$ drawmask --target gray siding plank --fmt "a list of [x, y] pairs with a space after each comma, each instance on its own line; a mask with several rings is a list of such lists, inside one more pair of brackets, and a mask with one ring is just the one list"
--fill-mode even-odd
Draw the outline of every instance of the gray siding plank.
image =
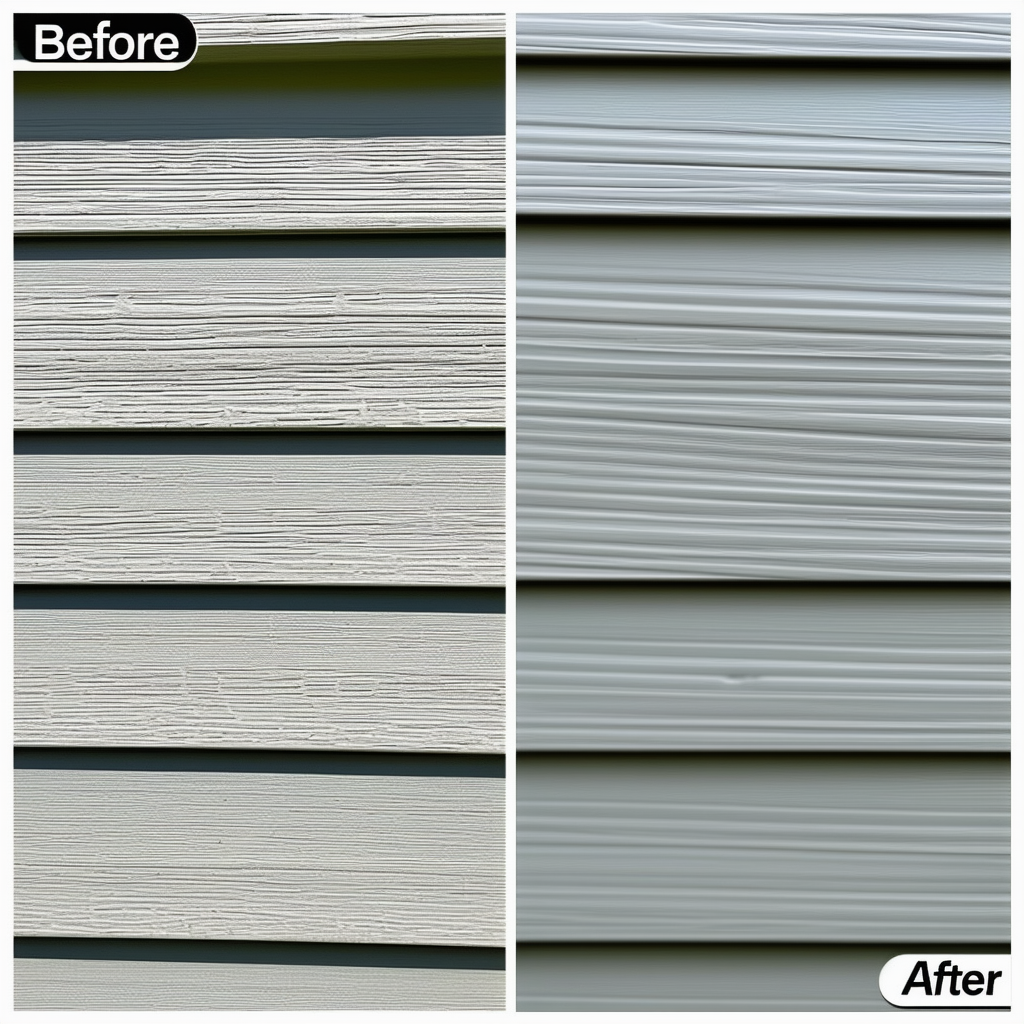
[[903, 588], [898, 586], [769, 588], [706, 584], [683, 588], [520, 587], [518, 593], [518, 748], [524, 750], [724, 750], [1009, 751], [1009, 591]]
[[238, 232], [460, 229], [504, 229], [505, 138], [473, 135], [467, 137], [320, 138], [22, 142], [15, 143], [15, 232], [23, 235], [192, 232]]
[[19, 582], [228, 583], [450, 585], [501, 585], [504, 575], [504, 458], [497, 456], [170, 456], [24, 456], [16, 457], [16, 575]]
[[521, 14], [516, 21], [516, 42], [518, 55], [596, 58], [722, 57], [727, 58], [840, 58], [961, 61], [1010, 60], [1009, 16], [1005, 14], [818, 14], [810, 11], [798, 14], [677, 14], [660, 12], [644, 14]]
[[498, 752], [504, 747], [504, 615], [334, 612], [22, 609], [15, 612], [15, 742], [27, 745]]
[[518, 372], [519, 574], [524, 579], [1003, 579], [1006, 573], [1007, 389], [1007, 273], [1004, 236], [1000, 231], [762, 230], [739, 228], [533, 228], [519, 231]]
[[16, 1010], [504, 1010], [506, 977], [502, 971], [348, 966], [78, 960], [19, 958], [14, 961], [14, 997]]
[[16, 774], [17, 934], [47, 936], [187, 938], [494, 946], [503, 945], [504, 780], [478, 778], [211, 773], [19, 770]]
[[504, 425], [504, 259], [400, 259], [90, 260], [18, 262], [15, 269], [16, 425], [23, 428], [294, 427], [492, 427]]
[[662, 217], [666, 216], [976, 218], [1008, 217], [1008, 80], [1003, 70], [889, 70], [765, 68], [526, 66], [518, 75], [517, 212], [522, 214]]
[[518, 757], [518, 940], [544, 942], [1007, 942], [1009, 937], [1008, 867], [1009, 761], [993, 757], [747, 755], [560, 756], [533, 754]]

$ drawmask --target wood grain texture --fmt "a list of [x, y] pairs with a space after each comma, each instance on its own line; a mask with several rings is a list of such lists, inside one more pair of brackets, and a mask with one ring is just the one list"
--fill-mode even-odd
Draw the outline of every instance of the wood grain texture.
[[1005, 942], [1009, 941], [1009, 759], [985, 756], [780, 755], [562, 756], [521, 754], [518, 759], [518, 940], [529, 942], [661, 941], [726, 942]]
[[534, 228], [519, 230], [518, 309], [518, 571], [523, 579], [1004, 579], [1006, 574], [1007, 296], [1006, 237], [999, 231], [698, 228]]
[[15, 613], [16, 743], [38, 746], [136, 746], [500, 752], [504, 745], [504, 616], [484, 614], [427, 614], [375, 612], [313, 612], [21, 609]]
[[666, 216], [976, 218], [1008, 218], [1008, 78], [1003, 70], [899, 69], [736, 67], [526, 66], [518, 73], [517, 210], [519, 214], [661, 217]]
[[715, 750], [1010, 751], [1009, 590], [983, 588], [833, 587], [752, 587], [704, 583], [688, 587], [519, 587], [517, 602], [518, 661], [517, 678], [518, 748], [526, 750]]
[[280, 1010], [504, 1010], [506, 977], [502, 971], [349, 966], [119, 961], [19, 958], [14, 961], [14, 997], [16, 1010]]
[[917, 60], [1010, 60], [1009, 17], [1004, 14], [817, 14], [811, 11], [797, 14], [680, 14], [659, 12], [646, 14], [520, 14], [516, 20], [516, 43], [518, 55], [595, 58], [723, 57], [728, 58], [845, 58]]
[[16, 425], [23, 428], [364, 427], [492, 427], [504, 425], [504, 260], [436, 258], [340, 259], [204, 259], [24, 261], [15, 266]]
[[483, 778], [22, 770], [17, 772], [17, 934], [40, 936], [133, 937], [496, 946], [503, 945], [504, 780]]
[[428, 585], [501, 585], [504, 575], [504, 458], [496, 456], [171, 456], [25, 456], [16, 457], [18, 582], [365, 584]]
[[192, 232], [198, 233], [456, 229], [504, 229], [505, 138], [484, 136], [447, 137], [320, 138], [22, 142], [15, 145], [15, 232], [24, 235]]

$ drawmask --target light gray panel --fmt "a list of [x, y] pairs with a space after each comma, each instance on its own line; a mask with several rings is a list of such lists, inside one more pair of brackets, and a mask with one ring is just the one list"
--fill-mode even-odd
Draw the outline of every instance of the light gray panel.
[[23, 428], [294, 427], [491, 427], [504, 425], [504, 260], [498, 259], [205, 259], [22, 261], [15, 267], [16, 425]]
[[[536, 945], [520, 945], [517, 954], [517, 1008], [521, 1011], [739, 1011], [752, 1012], [791, 1011], [844, 1012], [897, 1010], [882, 997], [878, 988], [878, 972], [891, 957], [907, 952], [904, 946], [849, 945], [845, 946], [740, 945], [722, 944], [670, 947], [666, 946]], [[929, 949], [916, 944], [913, 951], [924, 953]]]
[[500, 752], [504, 746], [504, 616], [488, 614], [426, 614], [395, 612], [176, 611], [172, 610], [22, 609], [15, 612], [15, 742], [26, 745], [257, 748]]
[[1008, 77], [1004, 70], [811, 68], [674, 66], [670, 67], [524, 65], [517, 77], [517, 213], [632, 216], [767, 216], [943, 218], [1008, 217]]
[[16, 933], [37, 936], [132, 937], [491, 946], [503, 945], [504, 779], [481, 778], [178, 772], [18, 770], [16, 774]]
[[690, 587], [519, 587], [517, 602], [518, 660], [517, 679], [518, 749], [527, 750], [746, 750], [1009, 751], [1009, 592], [987, 588], [827, 587], [767, 587], [704, 583]]
[[737, 578], [1002, 580], [1006, 566], [1008, 279], [1002, 231], [671, 228], [524, 228], [519, 232], [518, 305], [518, 571], [523, 579]]
[[504, 458], [496, 456], [133, 455], [111, 456], [28, 455], [16, 457], [16, 575], [19, 582], [228, 583], [452, 585], [501, 585], [504, 577]]
[[501, 1010], [505, 1009], [505, 974], [501, 971], [350, 966], [120, 961], [16, 958], [14, 962], [15, 1010]]
[[650, 58], [680, 56], [798, 58], [891, 58], [905, 60], [1010, 60], [1009, 16], [1005, 14], [943, 14], [939, 13], [869, 14], [817, 14], [811, 11], [797, 14], [679, 14], [661, 12], [644, 14], [521, 14], [516, 21], [517, 54], [562, 57]]
[[1009, 786], [1008, 759], [988, 756], [786, 755], [532, 755], [518, 757], [518, 938], [520, 942], [671, 941], [728, 942], [1006, 942], [1009, 938], [1008, 860]]
[[504, 229], [504, 136], [358, 138], [320, 138], [25, 142], [15, 143], [15, 232], [28, 235], [192, 232], [237, 232], [460, 229]]

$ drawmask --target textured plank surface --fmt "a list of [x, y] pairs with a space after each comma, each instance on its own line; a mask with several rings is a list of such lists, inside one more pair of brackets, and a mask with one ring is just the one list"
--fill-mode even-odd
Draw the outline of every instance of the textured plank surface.
[[16, 611], [16, 742], [28, 745], [234, 747], [371, 750], [501, 751], [504, 743], [504, 619], [502, 615], [329, 612], [24, 609]]
[[535, 754], [518, 757], [518, 941], [1006, 942], [1009, 938], [1008, 860], [1009, 760], [996, 757], [801, 756], [797, 755], [556, 756]]
[[19, 582], [229, 583], [461, 585], [502, 585], [504, 569], [504, 459], [496, 456], [206, 456], [142, 455], [104, 456], [16, 456], [17, 578]]
[[504, 137], [476, 137], [141, 140], [129, 142], [19, 142], [15, 148], [15, 232], [25, 234], [73, 233], [287, 231], [461, 229], [504, 229]]
[[[522, 1011], [754, 1011], [896, 1011], [878, 991], [878, 975], [885, 962], [905, 952], [906, 947], [859, 945], [838, 946], [748, 945], [723, 944], [668, 946], [625, 945], [619, 946], [525, 944], [517, 952], [517, 1008]], [[927, 953], [931, 947], [916, 945], [914, 952]], [[957, 943], [957, 952], [967, 953], [963, 943]]]
[[703, 583], [692, 587], [520, 587], [518, 591], [518, 747], [527, 750], [1009, 750], [1009, 591], [977, 588], [839, 587], [752, 587]]
[[239, 939], [500, 946], [503, 942], [503, 780], [482, 778], [21, 770], [16, 773], [17, 934], [36, 935]]
[[519, 230], [518, 311], [519, 574], [524, 578], [634, 578], [1001, 579], [1005, 573], [1007, 274], [1003, 233], [990, 231], [681, 228], [532, 228]]
[[706, 215], [954, 218], [1009, 217], [1008, 78], [1002, 70], [846, 69], [746, 68], [526, 65], [518, 72], [517, 213], [664, 217]]
[[814, 14], [680, 14], [660, 13], [646, 14], [521, 14], [516, 20], [516, 46], [519, 55], [597, 58], [650, 58], [680, 56], [795, 58], [893, 58], [903, 60], [1009, 60], [1009, 16], [1004, 14]]
[[18, 958], [14, 963], [14, 1000], [18, 1010], [503, 1010], [505, 995], [505, 973], [499, 971], [270, 964], [151, 962]]
[[16, 425], [27, 428], [151, 427], [436, 427], [504, 425], [504, 261], [499, 259], [252, 259], [24, 261], [16, 264]]

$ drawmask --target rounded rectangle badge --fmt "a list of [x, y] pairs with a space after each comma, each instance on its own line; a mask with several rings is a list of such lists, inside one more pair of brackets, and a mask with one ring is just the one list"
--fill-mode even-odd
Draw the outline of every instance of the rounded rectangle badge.
[[14, 32], [17, 51], [14, 66], [19, 71], [171, 71], [183, 69], [195, 58], [198, 38], [189, 18], [179, 14], [14, 14]]
[[889, 960], [879, 973], [879, 988], [882, 995], [889, 1003], [898, 1007], [929, 1008], [955, 1008], [964, 1009], [1010, 1007], [1010, 956], [1005, 954], [967, 953], [900, 954]]

